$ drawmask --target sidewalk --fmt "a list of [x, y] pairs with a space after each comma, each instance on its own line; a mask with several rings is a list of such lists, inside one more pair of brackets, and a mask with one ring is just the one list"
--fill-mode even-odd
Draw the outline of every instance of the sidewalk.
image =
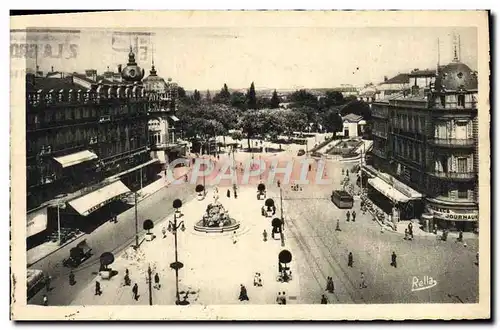
[[[27, 251], [27, 266], [29, 267], [34, 264], [64, 247], [71, 243], [75, 242], [75, 241], [85, 237], [86, 233], [81, 233], [81, 234], [67, 241], [60, 246], [53, 242], [47, 242], [39, 245]], [[162, 177], [150, 184], [145, 186], [140, 190], [138, 192], [139, 198], [138, 202], [143, 200], [155, 193], [164, 187], [170, 184], [166, 179], [163, 171]], [[179, 178], [183, 176], [191, 170], [191, 167], [182, 167], [174, 169], [174, 177]]]
[[[276, 293], [285, 291], [288, 298], [288, 303], [294, 302], [300, 288], [296, 261], [290, 264], [293, 280], [288, 283], [282, 283], [275, 281], [278, 274], [278, 252], [289, 247], [281, 247], [281, 241], [271, 239], [271, 219], [262, 217], [260, 211], [263, 201], [256, 201], [254, 189], [242, 187], [237, 199], [220, 196], [219, 200], [228, 211], [231, 216], [242, 224], [237, 233], [237, 243], [233, 245], [231, 233], [217, 234], [206, 234], [194, 231], [193, 226], [201, 217], [212, 198], [207, 198], [202, 201], [193, 200], [182, 207], [183, 216], [177, 221], [185, 221], [186, 232], [178, 231], [178, 251], [179, 261], [185, 265], [179, 272], [179, 292], [189, 291], [188, 300], [191, 304], [214, 305], [242, 303], [238, 299], [240, 284], [244, 285], [247, 289], [250, 300], [243, 304], [276, 304]], [[146, 278], [147, 266], [151, 265], [154, 274], [158, 271], [162, 285], [160, 290], [153, 289], [153, 305], [171, 305], [175, 303], [175, 272], [168, 267], [174, 260], [174, 236], [168, 232], [165, 239], [161, 233], [163, 227], [167, 228], [169, 219], [164, 220], [151, 231], [157, 236], [152, 242], [144, 241], [137, 253], [131, 247], [117, 257], [111, 267], [120, 273], [110, 280], [100, 280], [103, 296], [94, 296], [95, 281], [80, 293], [71, 305], [147, 305], [149, 296]], [[138, 283], [140, 297], [138, 301], [133, 300], [131, 288], [122, 286], [125, 269], [129, 269], [132, 284]], [[253, 287], [253, 277], [256, 272], [260, 272], [264, 287]], [[268, 232], [268, 242], [263, 241], [262, 233], [264, 229]]]

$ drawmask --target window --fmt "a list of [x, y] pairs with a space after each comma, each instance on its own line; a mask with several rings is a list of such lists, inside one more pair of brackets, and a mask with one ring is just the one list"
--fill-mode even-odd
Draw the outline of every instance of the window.
[[463, 94], [459, 94], [458, 97], [458, 106], [460, 107], [464, 107], [465, 105], [465, 95]]
[[468, 172], [467, 165], [467, 158], [462, 157], [457, 159], [458, 171], [460, 173], [464, 173]]
[[466, 188], [462, 187], [458, 187], [458, 191], [457, 192], [458, 198], [463, 199], [469, 198], [468, 197], [468, 190]]
[[444, 95], [441, 95], [440, 98], [441, 106], [444, 107], [445, 107], [446, 103], [446, 100]]

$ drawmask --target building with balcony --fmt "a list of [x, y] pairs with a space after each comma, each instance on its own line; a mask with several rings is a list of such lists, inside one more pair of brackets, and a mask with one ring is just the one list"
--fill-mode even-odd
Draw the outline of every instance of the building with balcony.
[[26, 162], [28, 237], [33, 237], [31, 245], [45, 238], [58, 228], [58, 213], [61, 226], [65, 228], [77, 228], [81, 230], [91, 230], [121, 207], [120, 199], [132, 190], [136, 190], [157, 178], [156, 160], [150, 158], [148, 135], [148, 109], [156, 102], [149, 99], [141, 82], [144, 72], [135, 61], [135, 55], [131, 50], [127, 66], [117, 74], [113, 73], [107, 78], [97, 75], [96, 70], [89, 70], [84, 74], [74, 73], [48, 77], [28, 74], [26, 80]]
[[153, 101], [150, 108], [148, 110], [149, 114], [148, 129], [150, 152], [151, 157], [158, 160], [158, 164], [161, 170], [165, 170], [168, 163], [186, 154], [186, 143], [182, 141], [176, 131], [175, 125], [179, 120], [175, 115], [177, 107], [178, 94], [178, 85], [169, 78], [166, 83], [162, 77], [158, 76], [154, 64], [152, 60], [152, 67], [150, 71], [150, 75], [143, 80], [144, 87], [149, 99]]
[[[372, 108], [374, 140], [371, 165], [364, 166], [363, 172], [368, 178], [368, 186], [375, 198], [385, 201], [385, 210], [396, 219], [422, 218], [422, 223], [427, 230], [434, 228], [468, 231], [477, 230], [478, 218], [478, 187], [477, 174], [478, 168], [477, 111], [476, 105], [477, 93], [477, 74], [459, 60], [455, 50], [454, 60], [447, 65], [441, 66], [431, 75], [429, 70], [416, 70], [410, 74], [410, 93], [399, 93], [373, 103]], [[399, 191], [400, 194], [389, 195], [386, 191]], [[373, 181], [374, 177], [382, 180]]]

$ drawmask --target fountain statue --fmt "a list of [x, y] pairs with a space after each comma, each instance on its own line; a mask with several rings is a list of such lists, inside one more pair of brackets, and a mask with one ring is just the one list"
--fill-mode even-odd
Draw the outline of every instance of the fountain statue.
[[214, 193], [214, 202], [210, 203], [207, 207], [205, 212], [202, 217], [202, 219], [197, 222], [194, 227], [196, 231], [208, 233], [220, 233], [233, 231], [237, 230], [240, 226], [239, 222], [229, 216], [229, 213], [219, 201], [218, 194]]

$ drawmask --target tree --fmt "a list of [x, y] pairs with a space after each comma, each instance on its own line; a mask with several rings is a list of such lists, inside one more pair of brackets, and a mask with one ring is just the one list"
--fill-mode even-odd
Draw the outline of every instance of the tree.
[[275, 89], [272, 95], [270, 107], [273, 109], [279, 108], [280, 99], [279, 98]]
[[177, 89], [177, 94], [180, 99], [182, 99], [186, 98], [186, 93], [184, 89], [180, 86], [178, 86]]
[[315, 96], [311, 93], [303, 89], [293, 92], [290, 96], [290, 100], [293, 104], [294, 102], [294, 107], [298, 107], [305, 106], [311, 107], [315, 109], [317, 109], [318, 105], [318, 101], [316, 96]]
[[99, 267], [103, 270], [108, 270], [108, 266], [112, 264], [114, 262], [115, 258], [112, 252], [104, 252], [100, 257], [100, 261], [101, 267]]
[[209, 102], [211, 101], [211, 95], [209, 90], [207, 88], [205, 99], [208, 103]]
[[257, 102], [255, 89], [254, 82], [252, 82], [250, 88], [248, 92], [247, 98], [248, 102], [248, 108], [251, 109], [257, 109]]
[[193, 95], [193, 100], [196, 102], [200, 102], [201, 100], [201, 95], [200, 93], [196, 88]]
[[250, 139], [261, 133], [265, 124], [265, 119], [261, 111], [255, 110], [249, 110], [243, 114], [240, 118], [239, 126], [245, 135], [248, 141], [248, 149], [251, 149]]
[[226, 82], [220, 92], [215, 95], [213, 99], [213, 102], [216, 103], [229, 104], [231, 95], [228, 88]]
[[246, 108], [246, 103], [245, 105], [246, 99], [246, 98], [244, 94], [240, 92], [236, 91], [231, 94], [231, 102], [230, 100], [231, 106], [242, 110]]
[[342, 119], [340, 113], [337, 109], [329, 109], [326, 114], [324, 118], [322, 123], [325, 128], [330, 132], [338, 132], [342, 130], [343, 124]]
[[367, 121], [371, 120], [372, 116], [371, 115], [371, 110], [368, 104], [363, 101], [357, 100], [355, 100], [348, 103], [343, 107], [341, 111], [341, 115], [346, 115], [350, 113], [352, 113], [361, 116]]
[[143, 229], [147, 231], [148, 234], [150, 234], [150, 230], [154, 228], [154, 224], [152, 220], [150, 219], [146, 219], [143, 223]]

